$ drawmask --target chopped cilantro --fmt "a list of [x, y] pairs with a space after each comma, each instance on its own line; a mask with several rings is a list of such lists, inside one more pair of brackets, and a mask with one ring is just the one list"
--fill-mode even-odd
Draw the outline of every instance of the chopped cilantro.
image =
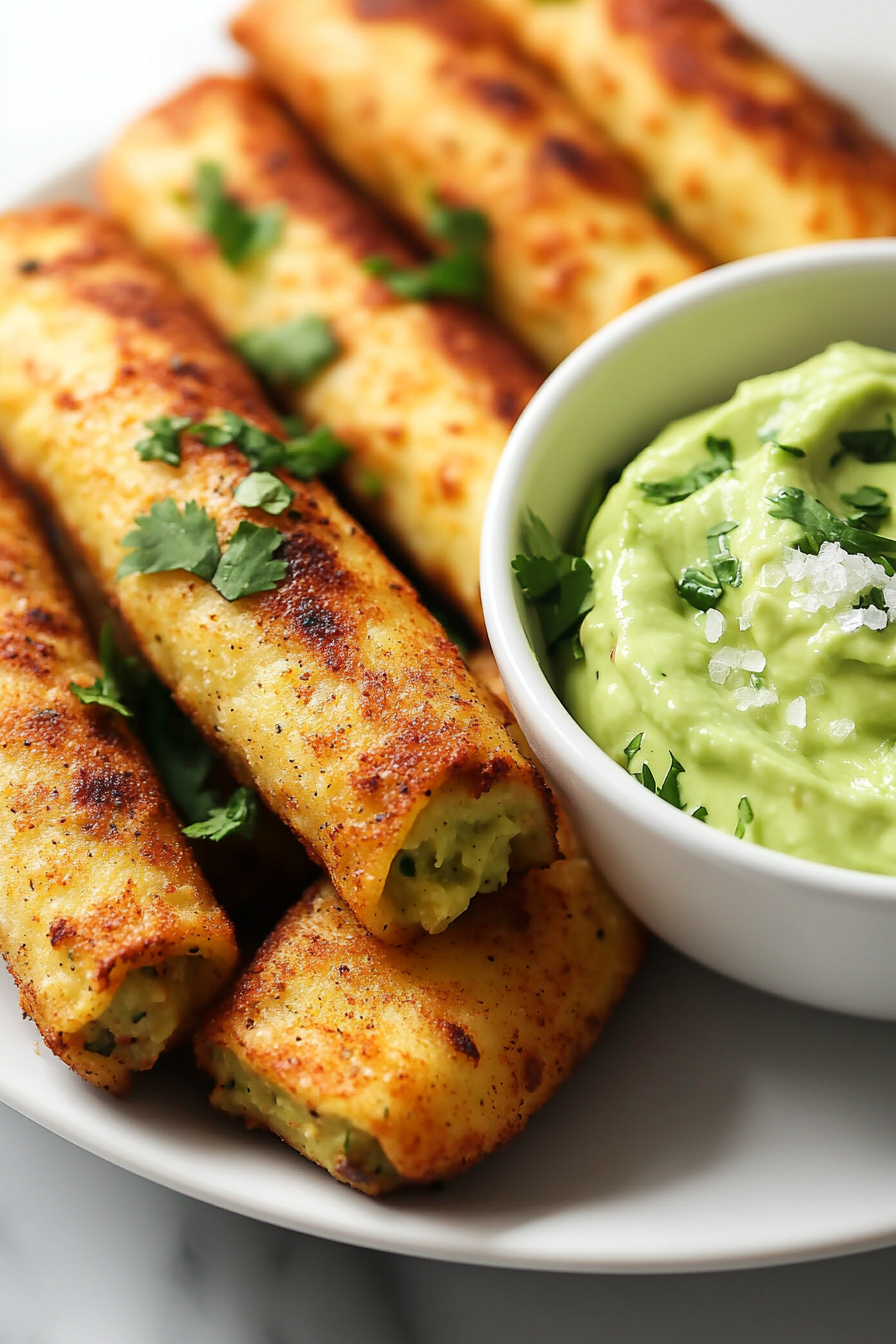
[[191, 418], [184, 416], [162, 416], [144, 422], [146, 428], [151, 431], [150, 436], [139, 440], [133, 447], [142, 461], [160, 460], [173, 466], [180, 466], [181, 457], [180, 434], [191, 426]]
[[546, 645], [550, 648], [564, 635], [577, 628], [582, 618], [593, 605], [591, 567], [584, 558], [567, 554], [563, 552], [542, 520], [529, 509], [523, 528], [525, 552], [514, 557], [512, 566], [523, 594], [536, 611]]
[[730, 439], [717, 437], [711, 434], [706, 436], [705, 445], [709, 453], [709, 461], [698, 465], [682, 476], [662, 481], [639, 482], [638, 486], [648, 501], [660, 505], [666, 505], [681, 501], [733, 468], [734, 450]]
[[372, 500], [380, 499], [384, 493], [385, 485], [382, 475], [372, 470], [363, 470], [358, 477], [358, 487], [365, 498]]
[[233, 601], [255, 593], [272, 590], [285, 576], [287, 565], [285, 558], [272, 558], [284, 539], [276, 528], [264, 527], [242, 520], [233, 534], [212, 578], [213, 585], [226, 600]]
[[796, 548], [816, 553], [823, 541], [836, 541], [850, 554], [862, 554], [880, 559], [886, 556], [896, 554], [896, 540], [878, 536], [873, 532], [854, 527], [850, 521], [837, 518], [820, 502], [797, 487], [786, 487], [769, 499], [774, 507], [768, 511], [771, 517], [792, 520], [804, 529], [804, 536], [797, 541]]
[[805, 458], [806, 452], [802, 449], [798, 447], [783, 444], [772, 439], [771, 446], [795, 458]]
[[137, 517], [135, 530], [127, 534], [121, 544], [131, 552], [121, 561], [117, 574], [118, 579], [137, 573], [156, 573], [183, 569], [207, 581], [211, 580], [221, 559], [214, 521], [204, 509], [191, 500], [186, 501], [182, 515], [173, 499], [167, 498], [151, 504], [149, 514]]
[[319, 474], [337, 465], [350, 455], [350, 448], [336, 437], [327, 425], [318, 425], [309, 433], [288, 440], [284, 447], [282, 465], [300, 480], [309, 481]]
[[743, 838], [746, 831], [746, 827], [752, 823], [754, 819], [754, 814], [750, 803], [747, 797], [742, 797], [738, 804], [738, 819], [735, 831], [736, 838]]
[[738, 527], [738, 523], [728, 520], [715, 525], [707, 531], [708, 557], [718, 582], [735, 588], [742, 585], [742, 571], [740, 561], [733, 556], [728, 546], [727, 535]]
[[693, 818], [701, 822], [706, 822], [708, 815], [708, 810], [704, 805], [700, 805], [694, 812], [690, 814]]
[[108, 1058], [112, 1053], [116, 1045], [115, 1037], [109, 1028], [103, 1026], [93, 1039], [84, 1043], [84, 1050]]
[[633, 738], [624, 749], [624, 753], [627, 765], [630, 765], [633, 758], [640, 750], [644, 734], [643, 731]]
[[692, 566], [686, 568], [677, 584], [677, 589], [681, 597], [697, 610], [706, 611], [717, 606], [721, 600], [723, 591], [721, 583], [716, 578], [697, 567]]
[[679, 777], [684, 772], [684, 768], [670, 751], [670, 765], [662, 786], [657, 790], [658, 796], [679, 810], [683, 810], [684, 805], [681, 799], [679, 785]]
[[[656, 795], [678, 810], [687, 811], [681, 797], [679, 781], [680, 777], [685, 771], [684, 767], [670, 751], [670, 764], [662, 784], [658, 785], [650, 767], [646, 762], [639, 771], [631, 772], [634, 778], [651, 793]], [[645, 733], [641, 732], [634, 737], [624, 749], [627, 768], [631, 771], [631, 762], [641, 749]], [[705, 821], [709, 813], [705, 806], [699, 806], [691, 815], [699, 821]]]
[[266, 381], [275, 385], [296, 385], [307, 381], [339, 355], [340, 347], [328, 322], [317, 314], [307, 314], [272, 326], [248, 332], [235, 340], [234, 345], [253, 369]]
[[233, 492], [235, 501], [246, 508], [259, 508], [272, 515], [278, 515], [286, 510], [294, 498], [295, 492], [277, 477], [267, 472], [259, 471], [250, 473], [239, 484]]
[[389, 258], [381, 255], [369, 256], [363, 263], [365, 269], [385, 282], [398, 297], [412, 301], [422, 301], [442, 295], [477, 300], [484, 299], [487, 290], [488, 276], [484, 255], [491, 233], [489, 222], [483, 213], [472, 208], [450, 206], [433, 197], [427, 228], [430, 234], [444, 243], [451, 249], [447, 254], [415, 267], [401, 267]]
[[237, 835], [247, 838], [251, 837], [257, 817], [258, 803], [257, 795], [249, 788], [240, 785], [225, 804], [211, 807], [205, 820], [184, 827], [184, 834], [190, 838], [219, 841], [231, 835]]
[[109, 708], [126, 717], [132, 717], [132, 711], [123, 703], [122, 692], [117, 675], [117, 667], [119, 659], [111, 624], [106, 621], [101, 631], [99, 643], [99, 656], [101, 667], [101, 676], [95, 679], [91, 686], [85, 687], [72, 682], [68, 685], [70, 690], [83, 704], [97, 704]]
[[200, 228], [217, 242], [220, 254], [229, 265], [234, 268], [269, 249], [278, 240], [281, 229], [281, 210], [277, 207], [268, 207], [255, 211], [248, 209], [226, 191], [221, 167], [217, 163], [203, 162], [197, 166], [194, 184], [195, 194], [200, 204]]
[[864, 485], [851, 493], [839, 496], [843, 503], [858, 511], [848, 516], [848, 521], [861, 529], [876, 532], [891, 513], [887, 491], [875, 486]]
[[878, 429], [847, 431], [841, 432], [838, 437], [841, 448], [831, 459], [830, 465], [833, 466], [845, 456], [850, 455], [867, 464], [877, 464], [891, 462], [896, 462], [896, 434], [894, 434], [891, 414], [886, 414], [887, 426]]
[[220, 413], [221, 423], [207, 421], [194, 425], [194, 432], [204, 444], [211, 447], [234, 446], [249, 462], [253, 470], [270, 471], [283, 464], [284, 443], [278, 438], [232, 412], [223, 409]]

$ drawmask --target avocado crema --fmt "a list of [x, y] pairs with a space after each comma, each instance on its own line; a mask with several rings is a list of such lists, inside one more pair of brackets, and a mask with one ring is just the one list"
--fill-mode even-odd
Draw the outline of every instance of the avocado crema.
[[585, 553], [594, 575], [594, 605], [580, 627], [583, 658], [564, 650], [557, 671], [566, 703], [582, 727], [615, 759], [676, 805], [720, 829], [783, 852], [847, 868], [896, 875], [896, 541], [896, 518], [890, 511], [896, 492], [896, 354], [842, 342], [793, 369], [743, 382], [730, 401], [672, 424], [629, 465], [600, 508], [588, 531]]

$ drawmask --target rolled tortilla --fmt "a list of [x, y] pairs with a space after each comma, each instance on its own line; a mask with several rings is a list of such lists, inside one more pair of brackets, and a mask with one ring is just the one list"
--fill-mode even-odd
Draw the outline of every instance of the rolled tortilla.
[[646, 297], [700, 270], [705, 262], [651, 213], [643, 189], [631, 168], [552, 86], [498, 41], [494, 25], [479, 15], [467, 0], [257, 0], [234, 22], [234, 34], [253, 56], [266, 79], [281, 93], [339, 163], [431, 244], [427, 231], [434, 198], [484, 213], [493, 234], [486, 254], [494, 311], [548, 365], [554, 365], [606, 321]]
[[[232, 493], [248, 475], [248, 462], [233, 446], [211, 449], [185, 434], [181, 466], [139, 459], [133, 448], [153, 418], [184, 415], [194, 422], [227, 409], [274, 435], [282, 432], [252, 379], [162, 276], [109, 223], [78, 207], [63, 206], [8, 216], [0, 224], [0, 434], [16, 470], [46, 496], [157, 674], [243, 783], [254, 784], [270, 807], [295, 830], [363, 924], [379, 937], [396, 942], [445, 928], [478, 891], [495, 891], [511, 871], [552, 862], [556, 852], [552, 802], [543, 781], [480, 695], [457, 653], [406, 582], [318, 482], [288, 481], [296, 495], [287, 511], [275, 516], [239, 506]], [[182, 570], [115, 577], [133, 521], [163, 499], [207, 509], [223, 546], [244, 520], [278, 529], [287, 573], [273, 590], [227, 602], [210, 583]]]
[[[200, 81], [132, 126], [105, 157], [99, 183], [106, 203], [139, 244], [166, 266], [229, 340], [311, 316], [325, 319], [338, 342], [339, 354], [309, 381], [278, 387], [288, 407], [311, 420], [328, 424], [354, 450], [343, 470], [343, 481], [361, 511], [389, 533], [420, 575], [462, 610], [475, 629], [483, 631], [478, 569], [480, 531], [488, 487], [511, 425], [538, 385], [539, 372], [510, 341], [472, 307], [449, 301], [402, 302], [362, 267], [365, 257], [379, 253], [406, 267], [420, 260], [367, 203], [336, 176], [271, 96], [251, 80], [218, 77]], [[229, 191], [252, 209], [278, 205], [284, 218], [279, 244], [264, 266], [248, 269], [229, 266], [212, 239], [202, 232], [192, 193], [199, 163], [218, 163]]]
[[426, 1183], [458, 1174], [513, 1137], [564, 1081], [591, 1047], [641, 961], [644, 938], [635, 920], [604, 886], [587, 860], [577, 857], [513, 880], [490, 902], [478, 902], [443, 934], [403, 949], [383, 946], [361, 927], [327, 882], [314, 886], [278, 926], [236, 986], [199, 1032], [196, 1057], [215, 1080], [212, 1103], [254, 1127], [266, 1127], [338, 1179], [368, 1194], [382, 1194], [406, 1183]]
[[229, 921], [216, 904], [143, 751], [120, 716], [108, 708], [80, 703], [68, 684], [91, 685], [101, 673], [72, 599], [62, 582], [34, 518], [4, 472], [0, 475], [0, 948], [18, 986], [23, 1010], [33, 1019], [48, 1046], [87, 1081], [118, 1094], [127, 1092], [132, 1072], [150, 1068], [167, 1046], [190, 1030], [197, 1015], [234, 971], [238, 953]]
[[502, 21], [517, 44], [558, 78], [588, 116], [632, 156], [683, 227], [722, 262], [781, 248], [828, 240], [896, 234], [896, 155], [853, 114], [754, 42], [709, 0], [566, 0], [562, 3], [536, 3], [532, 0], [479, 0], [480, 6]]

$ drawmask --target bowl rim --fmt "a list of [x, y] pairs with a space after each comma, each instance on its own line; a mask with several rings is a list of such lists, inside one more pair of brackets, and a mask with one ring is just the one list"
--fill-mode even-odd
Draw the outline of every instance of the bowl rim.
[[527, 636], [519, 610], [509, 560], [523, 485], [541, 436], [562, 402], [590, 377], [596, 366], [658, 325], [712, 299], [760, 283], [813, 272], [858, 269], [889, 263], [896, 269], [896, 237], [814, 244], [721, 264], [654, 295], [614, 319], [583, 342], [549, 374], [512, 429], [491, 485], [484, 518], [480, 557], [481, 592], [486, 625], [498, 667], [517, 700], [524, 698], [529, 713], [544, 719], [557, 750], [578, 780], [606, 795], [612, 790], [614, 804], [628, 811], [636, 821], [677, 849], [690, 849], [721, 867], [743, 866], [754, 878], [775, 879], [844, 901], [862, 900], [885, 905], [896, 901], [896, 876], [870, 873], [791, 855], [742, 840], [692, 819], [651, 794], [597, 744], [574, 719], [550, 683]]

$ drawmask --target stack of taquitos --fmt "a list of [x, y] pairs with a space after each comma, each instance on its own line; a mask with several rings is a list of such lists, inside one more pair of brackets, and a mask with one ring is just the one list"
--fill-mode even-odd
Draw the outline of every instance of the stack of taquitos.
[[63, 585], [34, 518], [4, 472], [0, 474], [0, 948], [19, 987], [23, 1009], [33, 1018], [48, 1046], [89, 1082], [120, 1094], [127, 1090], [132, 1072], [150, 1068], [160, 1053], [183, 1035], [236, 968], [237, 951], [229, 921], [215, 903], [146, 758], [121, 716], [98, 705], [81, 704], [68, 685], [91, 686], [101, 673], [71, 597]]
[[504, 322], [548, 365], [554, 365], [606, 321], [653, 293], [703, 269], [704, 258], [656, 218], [634, 170], [579, 114], [563, 95], [505, 47], [496, 26], [465, 0], [256, 0], [233, 26], [234, 36], [248, 49], [262, 72], [340, 164], [433, 246], [441, 246], [431, 229], [433, 200], [473, 208], [483, 214], [492, 236], [486, 252], [492, 306]]
[[[283, 330], [282, 324], [315, 315], [329, 323], [340, 350], [310, 381], [278, 387], [292, 409], [328, 425], [353, 448], [342, 477], [356, 504], [400, 546], [415, 568], [482, 632], [478, 566], [481, 523], [490, 482], [511, 425], [538, 385], [539, 373], [515, 345], [470, 306], [448, 301], [402, 302], [364, 269], [364, 258], [379, 253], [406, 267], [419, 260], [367, 203], [332, 172], [269, 94], [252, 81], [217, 77], [197, 83], [132, 126], [106, 156], [99, 176], [102, 197], [137, 242], [167, 267], [229, 340], [254, 332]], [[279, 208], [282, 222], [277, 245], [251, 265], [231, 266], [202, 227], [193, 188], [202, 162], [220, 167], [227, 190], [248, 209]]]
[[[339, 895], [377, 936], [396, 942], [445, 927], [479, 890], [496, 890], [510, 870], [551, 863], [556, 854], [552, 805], [545, 785], [480, 694], [455, 651], [404, 581], [319, 483], [291, 480], [292, 506], [276, 517], [239, 506], [232, 493], [248, 476], [248, 460], [232, 445], [209, 449], [184, 430], [181, 465], [139, 458], [134, 450], [149, 420], [177, 416], [194, 423], [227, 410], [275, 436], [282, 432], [250, 377], [159, 274], [107, 223], [75, 206], [8, 216], [0, 225], [0, 432], [14, 467], [48, 498], [154, 669], [210, 742], [223, 752], [239, 780], [253, 784], [327, 870]], [[279, 532], [287, 576], [273, 590], [227, 602], [210, 583], [182, 570], [115, 577], [123, 554], [121, 542], [137, 518], [166, 498], [183, 510], [206, 508], [222, 542], [230, 542], [239, 523], [254, 516]]]
[[819, 91], [787, 65], [762, 49], [709, 0], [572, 0], [552, 4], [525, 0], [478, 0], [527, 54], [543, 64], [565, 85], [582, 110], [632, 156], [682, 226], [716, 258], [724, 261], [785, 247], [837, 239], [896, 234], [896, 154], [847, 109]]

